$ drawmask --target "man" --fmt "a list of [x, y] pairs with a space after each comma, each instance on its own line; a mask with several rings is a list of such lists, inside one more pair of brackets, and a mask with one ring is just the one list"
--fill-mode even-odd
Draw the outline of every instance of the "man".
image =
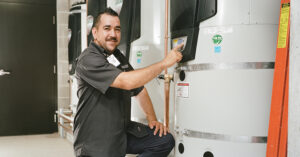
[[[92, 29], [94, 40], [84, 52], [79, 57], [77, 62], [76, 73], [79, 87], [78, 90], [79, 99], [78, 108], [74, 121], [74, 148], [76, 156], [107, 157], [124, 157], [126, 153], [133, 154], [140, 154], [139, 157], [166, 157], [174, 146], [174, 139], [165, 126], [157, 121], [153, 106], [146, 89], [142, 86], [161, 73], [163, 69], [171, 66], [180, 61], [182, 57], [181, 53], [178, 51], [183, 45], [177, 47], [170, 52], [166, 58], [160, 62], [139, 70], [134, 70], [123, 55], [117, 48], [120, 42], [121, 34], [121, 28], [118, 14], [108, 7], [104, 12], [99, 14], [95, 19], [94, 27]], [[142, 108], [146, 115], [150, 127], [142, 124], [130, 121], [130, 103], [131, 96], [135, 96], [140, 103]]]

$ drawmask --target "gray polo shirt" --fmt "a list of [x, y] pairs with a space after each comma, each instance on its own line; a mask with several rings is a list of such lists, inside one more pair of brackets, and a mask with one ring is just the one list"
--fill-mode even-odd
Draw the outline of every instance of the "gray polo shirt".
[[127, 140], [126, 135], [129, 132], [139, 137], [146, 136], [147, 132], [140, 126], [136, 129], [139, 124], [130, 122], [130, 110], [131, 96], [137, 95], [144, 87], [141, 87], [130, 91], [111, 87], [110, 86], [117, 76], [123, 71], [129, 71], [133, 69], [121, 52], [117, 49], [113, 54], [121, 64], [116, 67], [108, 62], [107, 57], [110, 55], [102, 48], [93, 42], [89, 46], [79, 57], [77, 61], [76, 73], [76, 77], [78, 81], [78, 93], [79, 99], [77, 111], [74, 121], [74, 148], [76, 156], [85, 155], [95, 157], [118, 157], [125, 156]]

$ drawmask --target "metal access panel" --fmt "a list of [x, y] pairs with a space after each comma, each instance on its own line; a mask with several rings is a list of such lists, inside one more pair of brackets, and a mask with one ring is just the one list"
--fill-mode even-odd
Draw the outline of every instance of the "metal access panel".
[[[196, 41], [189, 40], [189, 35], [187, 38], [187, 46], [195, 44], [195, 50], [194, 59], [186, 60], [179, 64], [176, 70], [174, 81], [175, 85], [175, 118], [176, 142], [175, 151], [176, 157], [186, 157], [195, 156], [208, 157], [215, 156], [230, 157], [234, 156], [243, 157], [264, 157], [266, 153], [266, 146], [271, 98], [277, 35], [279, 14], [280, 4], [280, 0], [267, 0], [263, 2], [256, 0], [228, 0], [217, 2], [217, 14], [212, 17], [200, 22], [198, 26], [198, 32]], [[173, 11], [171, 6], [171, 21], [176, 21], [182, 17], [197, 17], [198, 12], [193, 10], [195, 3], [188, 4], [178, 0], [172, 0], [171, 3], [177, 3], [177, 9]], [[178, 21], [175, 26], [170, 26], [176, 30], [184, 29], [185, 22], [190, 27], [197, 23], [192, 23], [187, 20], [182, 18], [182, 24]], [[183, 7], [181, 13], [173, 13], [181, 6]], [[173, 29], [172, 31], [172, 41], [173, 39]], [[183, 52], [185, 56], [187, 52]], [[185, 48], [185, 51], [190, 48]], [[178, 36], [176, 36], [178, 42]]]

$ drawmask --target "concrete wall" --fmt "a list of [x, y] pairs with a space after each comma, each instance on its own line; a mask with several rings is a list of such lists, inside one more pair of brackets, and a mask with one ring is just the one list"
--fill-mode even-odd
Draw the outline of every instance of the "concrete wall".
[[69, 78], [68, 67], [68, 37], [67, 39], [68, 33], [68, 19], [70, 4], [70, 0], [57, 0], [57, 59], [58, 89], [58, 108], [68, 108], [70, 103], [70, 86], [68, 82]]

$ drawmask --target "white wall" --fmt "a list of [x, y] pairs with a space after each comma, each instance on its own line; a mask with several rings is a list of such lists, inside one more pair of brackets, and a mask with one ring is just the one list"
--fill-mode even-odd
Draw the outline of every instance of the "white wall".
[[299, 31], [300, 25], [300, 1], [298, 0], [291, 0], [291, 18], [290, 53], [290, 67], [289, 94], [289, 115], [288, 120], [289, 118], [288, 127], [288, 157], [299, 157], [300, 155], [300, 99], [300, 48], [299, 50], [300, 44], [300, 29]]

